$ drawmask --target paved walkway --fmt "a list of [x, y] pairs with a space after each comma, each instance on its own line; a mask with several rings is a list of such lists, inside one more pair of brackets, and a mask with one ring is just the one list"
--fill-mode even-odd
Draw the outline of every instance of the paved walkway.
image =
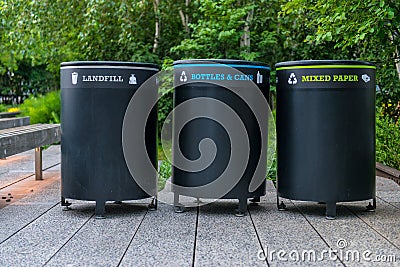
[[[366, 202], [339, 204], [337, 218], [333, 221], [325, 220], [325, 205], [285, 200], [289, 210], [282, 212], [276, 210], [274, 186], [268, 182], [268, 192], [259, 206], [249, 206], [249, 215], [241, 218], [235, 217], [232, 212], [236, 206], [236, 201], [219, 201], [209, 205], [192, 208], [184, 213], [176, 214], [171, 206], [160, 203], [158, 211], [147, 211], [148, 200], [130, 201], [120, 205], [114, 204], [107, 205], [107, 219], [99, 220], [94, 218], [94, 203], [73, 200], [72, 211], [63, 211], [59, 204], [60, 198], [60, 147], [54, 146], [44, 152], [44, 181], [34, 181], [33, 151], [25, 153], [0, 161], [0, 258], [0, 266], [194, 266], [290, 266], [294, 265], [315, 266], [400, 266], [400, 187], [392, 181], [382, 178], [377, 179], [378, 210], [374, 213], [365, 212]], [[393, 262], [372, 262], [376, 260]], [[9, 184], [21, 179], [19, 183]]]

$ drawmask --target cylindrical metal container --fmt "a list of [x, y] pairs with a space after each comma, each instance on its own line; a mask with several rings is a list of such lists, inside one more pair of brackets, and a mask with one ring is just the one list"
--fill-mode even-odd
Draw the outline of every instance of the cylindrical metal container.
[[[66, 205], [65, 198], [96, 201], [96, 214], [104, 215], [106, 201], [118, 201], [140, 199], [150, 197], [135, 181], [128, 168], [124, 156], [122, 138], [122, 132], [124, 117], [131, 98], [142, 84], [159, 70], [158, 66], [153, 64], [126, 62], [67, 62], [61, 64], [61, 126], [62, 132], [61, 151], [62, 155], [61, 164], [61, 187], [62, 203]], [[145, 144], [148, 156], [155, 167], [157, 160], [156, 130], [157, 124], [157, 113], [154, 107], [149, 116], [145, 129], [140, 128], [136, 131], [146, 131]], [[146, 178], [156, 189], [156, 176]], [[154, 94], [150, 94], [157, 98], [157, 88], [154, 84]], [[136, 150], [135, 146], [126, 149]]]
[[175, 197], [175, 206], [180, 207], [179, 194], [192, 197], [217, 199], [222, 198], [239, 199], [239, 209], [238, 215], [244, 215], [247, 208], [247, 198], [253, 198], [256, 202], [265, 192], [266, 161], [267, 145], [266, 141], [268, 118], [269, 74], [270, 70], [269, 66], [256, 62], [233, 60], [184, 60], [174, 62], [174, 107], [173, 162], [172, 187]]
[[342, 202], [375, 199], [375, 77], [376, 69], [371, 63], [355, 61], [314, 60], [316, 61], [300, 61], [284, 62], [276, 64], [277, 76], [277, 111], [278, 183], [278, 195], [285, 198], [300, 200], [323, 202], [327, 204], [327, 218], [334, 218], [336, 214], [336, 202]]

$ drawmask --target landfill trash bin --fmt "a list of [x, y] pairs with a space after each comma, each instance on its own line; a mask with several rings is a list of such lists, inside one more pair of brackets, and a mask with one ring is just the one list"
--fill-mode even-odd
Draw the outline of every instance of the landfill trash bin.
[[[218, 199], [222, 198], [239, 200], [238, 217], [246, 214], [248, 197], [257, 203], [261, 196], [265, 195], [266, 187], [266, 164], [267, 145], [266, 140], [268, 124], [269, 66], [262, 63], [237, 60], [216, 60], [198, 59], [196, 60], [182, 60], [174, 62], [174, 117], [172, 187], [174, 194], [174, 203], [177, 212], [183, 211], [185, 206], [180, 203], [179, 195], [208, 199]], [[183, 159], [177, 158], [181, 152]]]
[[336, 202], [359, 201], [373, 198], [373, 205], [368, 206], [368, 210], [375, 210], [376, 205], [375, 196], [375, 78], [376, 68], [370, 63], [357, 61], [318, 60], [310, 61], [301, 61], [283, 62], [276, 64], [277, 76], [277, 132], [278, 208], [283, 209], [285, 204], [279, 202], [279, 197], [297, 200], [313, 201], [326, 203], [326, 215], [329, 220], [336, 217]]
[[[61, 187], [62, 205], [69, 206], [67, 198], [74, 199], [96, 201], [96, 215], [101, 218], [105, 212], [105, 202], [141, 199], [152, 197], [135, 182], [125, 162], [122, 143], [122, 130], [124, 117], [129, 101], [141, 85], [159, 70], [157, 65], [152, 64], [128, 62], [83, 61], [61, 63], [61, 127], [62, 131], [61, 146]], [[153, 165], [157, 165], [157, 148], [156, 139], [157, 113], [155, 108], [149, 116], [146, 126], [146, 145], [147, 153]], [[146, 177], [154, 187], [156, 192], [156, 176], [152, 177]], [[157, 97], [157, 89], [154, 85], [154, 97]], [[137, 129], [138, 132], [145, 129]]]

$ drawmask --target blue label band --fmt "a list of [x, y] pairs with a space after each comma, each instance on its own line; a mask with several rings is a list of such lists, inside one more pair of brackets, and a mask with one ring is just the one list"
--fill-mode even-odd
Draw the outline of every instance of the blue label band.
[[215, 63], [217, 64], [179, 64], [174, 66], [174, 68], [178, 68], [195, 67], [223, 67], [242, 68], [248, 68], [259, 69], [263, 69], [270, 70], [270, 67], [254, 65], [246, 65], [228, 64], [221, 64]]

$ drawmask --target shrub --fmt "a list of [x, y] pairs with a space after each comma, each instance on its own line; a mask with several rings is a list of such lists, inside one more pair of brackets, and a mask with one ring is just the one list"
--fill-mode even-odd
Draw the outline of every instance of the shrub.
[[269, 180], [273, 180], [271, 181], [276, 182], [277, 177], [277, 173], [276, 158], [274, 158], [270, 167], [267, 174], [267, 179]]
[[395, 123], [388, 115], [384, 115], [383, 112], [379, 110], [376, 117], [376, 159], [377, 161], [393, 168], [400, 169], [400, 126], [399, 122]]
[[31, 124], [40, 123], [60, 123], [60, 91], [52, 91], [43, 96], [33, 97], [25, 100], [23, 104], [20, 105], [21, 114], [24, 116], [30, 116], [30, 120]]
[[6, 112], [8, 107], [6, 105], [0, 104], [0, 112]]
[[172, 173], [172, 166], [170, 162], [166, 160], [163, 160], [159, 168], [158, 185], [158, 189], [160, 192], [163, 188], [164, 189], [166, 181], [171, 177]]

